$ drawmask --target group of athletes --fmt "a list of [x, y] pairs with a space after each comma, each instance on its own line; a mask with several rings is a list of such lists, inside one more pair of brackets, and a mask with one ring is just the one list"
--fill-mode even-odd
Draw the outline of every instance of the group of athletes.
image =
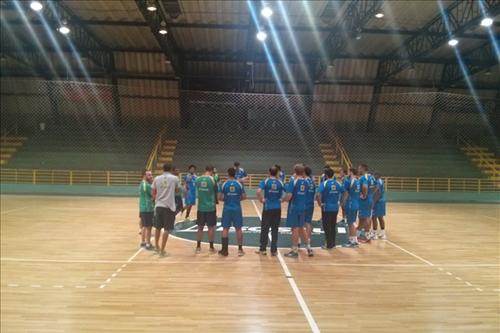
[[[285, 175], [279, 165], [272, 166], [266, 179], [260, 181], [256, 194], [263, 207], [261, 222], [260, 247], [256, 253], [266, 255], [271, 230], [271, 256], [277, 256], [278, 230], [281, 222], [282, 202], [288, 202], [286, 225], [292, 232], [292, 248], [285, 256], [298, 258], [300, 245], [305, 244], [308, 256], [315, 255], [311, 246], [312, 223], [315, 201], [321, 209], [321, 217], [325, 238], [323, 248], [330, 251], [336, 247], [336, 234], [339, 210], [343, 221], [349, 225], [349, 242], [341, 246], [353, 248], [376, 239], [385, 239], [385, 210], [384, 183], [379, 174], [370, 174], [367, 164], [362, 164], [357, 168], [341, 169], [337, 176], [330, 166], [325, 167], [318, 186], [314, 181], [311, 168], [302, 164], [295, 164], [292, 175], [285, 183]], [[205, 225], [208, 230], [209, 251], [215, 254], [214, 239], [217, 220], [216, 207], [219, 202], [223, 202], [221, 222], [222, 228], [221, 248], [217, 253], [222, 256], [228, 256], [228, 235], [231, 227], [235, 228], [239, 256], [243, 256], [243, 216], [241, 202], [246, 199], [245, 183], [248, 176], [238, 161], [227, 170], [227, 180], [221, 183], [215, 167], [208, 165], [200, 176], [196, 174], [196, 166], [190, 165], [186, 174], [180, 179], [178, 170], [168, 163], [163, 164], [163, 174], [153, 178], [151, 171], [144, 171], [139, 192], [141, 246], [148, 250], [155, 250], [161, 257], [166, 256], [165, 249], [169, 234], [173, 230], [177, 214], [185, 214], [185, 219], [189, 220], [192, 207], [196, 205], [197, 240], [196, 253], [201, 253], [201, 246]], [[155, 228], [154, 245], [150, 243], [153, 225]]]

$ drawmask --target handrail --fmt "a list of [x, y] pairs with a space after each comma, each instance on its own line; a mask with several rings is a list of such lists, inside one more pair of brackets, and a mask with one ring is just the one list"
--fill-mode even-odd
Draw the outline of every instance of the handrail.
[[147, 170], [152, 171], [155, 164], [157, 160], [159, 154], [162, 148], [163, 138], [164, 134], [165, 134], [167, 129], [165, 125], [162, 129], [158, 135], [158, 137], [147, 160], [145, 168]]
[[[141, 171], [83, 170], [55, 170], [33, 169], [14, 169], [0, 168], [0, 182], [4, 183], [25, 184], [37, 185], [42, 184], [65, 185], [95, 185], [108, 186], [137, 185], [141, 179]], [[500, 179], [476, 178], [402, 177], [382, 177], [385, 181], [385, 187], [387, 192], [474, 192], [478, 193], [485, 192], [500, 192]], [[267, 174], [249, 174], [244, 186], [250, 189], [254, 189], [258, 187], [259, 182], [267, 177]], [[228, 177], [221, 175], [221, 181], [225, 181]], [[318, 180], [319, 176], [315, 176], [314, 181]]]
[[342, 165], [348, 168], [352, 168], [352, 163], [340, 139], [335, 132], [333, 132], [333, 136], [336, 148], [336, 152], [337, 151], [340, 153], [341, 159], [341, 165]]

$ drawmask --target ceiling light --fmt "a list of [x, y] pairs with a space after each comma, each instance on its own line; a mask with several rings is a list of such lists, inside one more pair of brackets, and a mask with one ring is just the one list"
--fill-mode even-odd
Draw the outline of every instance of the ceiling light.
[[376, 13], [375, 16], [376, 18], [380, 19], [384, 17], [384, 13], [380, 12], [378, 13]]
[[146, 7], [148, 11], [149, 11], [153, 12], [157, 10], [157, 8], [155, 4], [153, 3], [155, 2], [148, 2], [147, 7]]
[[493, 19], [489, 17], [486, 17], [482, 19], [480, 25], [484, 27], [490, 27], [493, 23]]
[[457, 45], [458, 45], [459, 41], [457, 40], [458, 39], [452, 38], [448, 41], [448, 45], [453, 47]]
[[256, 36], [259, 41], [265, 41], [267, 38], [267, 33], [263, 31], [259, 31]]
[[268, 6], [264, 6], [261, 10], [261, 15], [266, 18], [270, 18], [271, 17], [273, 13], [272, 9]]
[[68, 26], [67, 25], [66, 21], [62, 21], [62, 23], [60, 27], [59, 26], [58, 30], [60, 33], [65, 35], [70, 33], [70, 30]]
[[41, 2], [39, 1], [32, 1], [30, 4], [30, 8], [35, 11], [39, 11], [43, 9], [43, 6]]
[[166, 24], [163, 20], [160, 24], [160, 28], [158, 32], [163, 35], [166, 35], [168, 32], [166, 28]]

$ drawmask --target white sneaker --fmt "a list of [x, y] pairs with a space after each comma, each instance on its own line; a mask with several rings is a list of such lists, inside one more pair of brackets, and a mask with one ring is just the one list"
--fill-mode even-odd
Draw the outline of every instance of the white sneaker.
[[371, 237], [372, 240], [378, 240], [378, 237], [376, 232], [374, 231], [373, 230]]
[[386, 234], [385, 236], [385, 231], [381, 231], [378, 236], [380, 240], [381, 239], [383, 240], [387, 239]]

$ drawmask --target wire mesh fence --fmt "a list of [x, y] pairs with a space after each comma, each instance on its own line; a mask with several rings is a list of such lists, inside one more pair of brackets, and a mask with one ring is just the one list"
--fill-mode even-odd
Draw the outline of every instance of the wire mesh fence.
[[[11, 148], [7, 139], [2, 139], [3, 168], [15, 169], [64, 170], [141, 171], [153, 157], [155, 162], [148, 165], [158, 173], [163, 162], [171, 162], [184, 172], [190, 164], [198, 165], [198, 172], [208, 164], [214, 165], [222, 173], [237, 160], [248, 173], [264, 174], [271, 165], [281, 165], [286, 174], [291, 174], [294, 163], [304, 163], [312, 167], [314, 175], [321, 174], [326, 163], [335, 169], [365, 163], [387, 177], [485, 178], [497, 175], [486, 172], [481, 166], [492, 164], [495, 171], [498, 164], [498, 139], [492, 123], [495, 107], [494, 96], [481, 97], [432, 91], [397, 93], [386, 92], [377, 97], [378, 103], [373, 106], [371, 94], [326, 93], [318, 87], [313, 95], [291, 95], [184, 91], [172, 86], [166, 89], [125, 82], [116, 87], [105, 83], [3, 79], [1, 90], [1, 116], [3, 137], [16, 135], [28, 138], [19, 146]], [[109, 181], [104, 173], [99, 176], [104, 184]], [[465, 143], [472, 147], [470, 151], [463, 150]], [[70, 177], [67, 172], [55, 177]]]

